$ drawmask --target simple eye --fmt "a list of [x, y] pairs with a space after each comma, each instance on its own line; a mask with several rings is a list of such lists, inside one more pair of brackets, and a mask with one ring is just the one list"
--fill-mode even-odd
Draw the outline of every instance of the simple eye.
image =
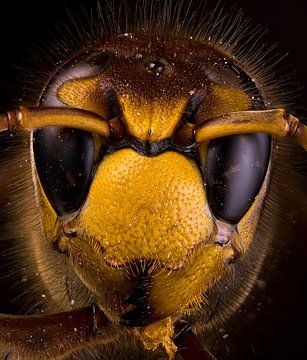
[[79, 209], [85, 199], [90, 182], [93, 165], [93, 161], [94, 151], [92, 135], [84, 131], [73, 129], [54, 127], [48, 127], [39, 129], [34, 132], [34, 149], [35, 161], [40, 181], [47, 197], [54, 209], [60, 215], [72, 212]]
[[206, 189], [208, 200], [212, 213], [218, 218], [231, 223], [238, 223], [251, 206], [262, 185], [267, 169], [270, 156], [270, 136], [263, 134], [247, 134], [224, 137], [213, 140], [209, 144], [206, 160], [205, 171], [205, 177]]

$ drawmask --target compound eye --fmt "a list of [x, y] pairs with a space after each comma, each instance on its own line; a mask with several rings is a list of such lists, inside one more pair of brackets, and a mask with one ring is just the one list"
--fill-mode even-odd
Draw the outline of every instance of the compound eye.
[[206, 189], [209, 205], [214, 216], [227, 222], [237, 224], [251, 206], [261, 187], [266, 174], [270, 156], [270, 136], [263, 134], [247, 134], [224, 137], [216, 139], [210, 142], [207, 153], [205, 169], [205, 177]]
[[60, 216], [64, 214], [73, 212], [79, 209], [86, 197], [90, 183], [93, 166], [94, 150], [92, 135], [91, 134], [80, 130], [56, 127], [48, 127], [39, 129], [34, 132], [34, 150], [35, 162], [40, 181], [44, 191], [49, 201], [56, 212]]

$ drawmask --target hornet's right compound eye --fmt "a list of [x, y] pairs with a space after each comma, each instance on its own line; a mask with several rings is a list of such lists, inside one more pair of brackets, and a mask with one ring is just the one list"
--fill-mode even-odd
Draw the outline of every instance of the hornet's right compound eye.
[[209, 144], [206, 158], [205, 175], [206, 190], [209, 204], [212, 212], [215, 217], [221, 220], [234, 224], [238, 223], [251, 206], [263, 183], [267, 170], [270, 157], [270, 136], [263, 134], [252, 134], [229, 136], [212, 140]]
[[[59, 216], [77, 211], [85, 201], [92, 176], [94, 157], [94, 147], [92, 134], [88, 132], [77, 129], [53, 126], [41, 128], [33, 132], [34, 143], [33, 147], [36, 167], [42, 187], [50, 203]], [[40, 99], [40, 108], [48, 107], [55, 108], [59, 107], [70, 108], [62, 100], [59, 94], [59, 89], [66, 82], [97, 75], [106, 70], [114, 59], [114, 55], [103, 51], [94, 51], [81, 54], [64, 65], [55, 75], [46, 88]]]
[[60, 216], [66, 213], [72, 213], [80, 208], [86, 197], [90, 183], [93, 166], [94, 150], [92, 135], [84, 131], [73, 129], [54, 127], [46, 127], [35, 131], [33, 135], [34, 139], [34, 153], [36, 166], [41, 185], [49, 201], [56, 212]]

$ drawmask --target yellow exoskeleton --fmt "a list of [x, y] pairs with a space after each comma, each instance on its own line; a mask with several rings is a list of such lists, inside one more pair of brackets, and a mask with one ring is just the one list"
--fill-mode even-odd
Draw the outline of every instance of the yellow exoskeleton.
[[[281, 158], [287, 142], [307, 150], [307, 127], [283, 107], [260, 69], [261, 55], [244, 57], [239, 36], [241, 25], [239, 21], [227, 29], [228, 20], [216, 19], [217, 11], [206, 15], [202, 1], [197, 6], [181, 2], [147, 0], [119, 7], [103, 6], [92, 27], [102, 27], [94, 36], [84, 32], [84, 43], [77, 49], [69, 49], [68, 55], [59, 54], [58, 64], [31, 103], [25, 103], [0, 115], [1, 148], [16, 145], [16, 152], [2, 155], [0, 186], [3, 221], [2, 239], [13, 239], [24, 273], [21, 281], [29, 286], [25, 295], [25, 308], [22, 315], [0, 315], [0, 355], [8, 359], [59, 359], [80, 358], [134, 359], [215, 358], [214, 347], [210, 345], [213, 329], [220, 329], [243, 305], [256, 283], [273, 239], [263, 222], [272, 200], [272, 184], [279, 180], [275, 162]], [[182, 340], [187, 335], [196, 343], [187, 355]]]

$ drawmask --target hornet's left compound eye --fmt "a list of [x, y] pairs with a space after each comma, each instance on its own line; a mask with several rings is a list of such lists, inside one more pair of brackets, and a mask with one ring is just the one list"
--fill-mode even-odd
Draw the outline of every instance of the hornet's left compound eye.
[[227, 136], [210, 141], [206, 158], [205, 175], [206, 190], [210, 207], [214, 216], [227, 222], [235, 224], [239, 222], [251, 206], [261, 187], [266, 174], [270, 155], [270, 136], [263, 134], [248, 134], [244, 135]]
[[48, 127], [39, 129], [34, 132], [34, 153], [36, 166], [41, 184], [46, 195], [49, 201], [59, 216], [65, 213], [70, 213], [78, 210], [84, 201], [89, 187], [93, 167], [94, 149], [92, 136], [91, 134], [80, 130], [55, 127]]

